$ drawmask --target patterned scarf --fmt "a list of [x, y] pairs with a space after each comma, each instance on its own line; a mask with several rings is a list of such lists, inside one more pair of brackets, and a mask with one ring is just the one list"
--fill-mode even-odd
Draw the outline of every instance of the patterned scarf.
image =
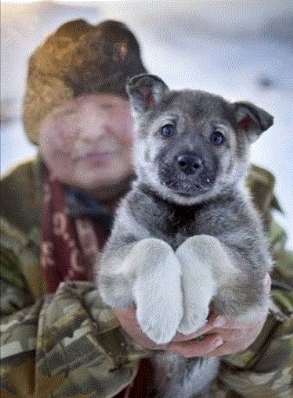
[[41, 261], [42, 266], [44, 270], [47, 289], [48, 292], [54, 292], [57, 288], [60, 282], [78, 280], [93, 280], [93, 266], [99, 252], [102, 248], [109, 234], [113, 216], [106, 206], [93, 200], [82, 193], [74, 189], [69, 189], [65, 186], [52, 178], [49, 173], [45, 173], [44, 190], [43, 199]]

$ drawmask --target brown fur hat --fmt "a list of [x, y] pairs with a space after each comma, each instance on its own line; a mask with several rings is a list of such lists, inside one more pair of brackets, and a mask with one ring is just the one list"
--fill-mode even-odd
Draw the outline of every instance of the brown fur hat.
[[60, 105], [66, 100], [78, 95], [89, 93], [109, 93], [127, 97], [125, 86], [127, 78], [146, 71], [141, 58], [139, 44], [134, 35], [125, 24], [117, 21], [107, 20], [96, 25], [92, 25], [83, 20], [75, 20], [62, 25], [39, 46], [30, 57], [28, 67], [27, 83], [23, 106], [23, 121], [26, 134], [32, 142], [38, 144], [40, 123], [54, 108]]

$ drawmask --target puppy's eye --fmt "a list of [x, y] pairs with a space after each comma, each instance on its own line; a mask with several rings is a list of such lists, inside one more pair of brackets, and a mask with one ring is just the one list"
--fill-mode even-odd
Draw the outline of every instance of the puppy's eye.
[[222, 145], [225, 141], [225, 137], [224, 137], [223, 133], [217, 130], [215, 130], [211, 135], [210, 137], [211, 143], [217, 146], [218, 146]]
[[175, 127], [171, 124], [168, 124], [164, 125], [161, 129], [161, 134], [162, 136], [167, 138], [172, 136], [175, 132]]

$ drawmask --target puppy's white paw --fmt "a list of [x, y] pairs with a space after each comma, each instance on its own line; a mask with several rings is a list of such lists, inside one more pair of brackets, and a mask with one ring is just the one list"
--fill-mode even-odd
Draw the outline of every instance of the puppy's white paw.
[[155, 301], [152, 308], [146, 308], [142, 306], [138, 306], [137, 313], [137, 318], [142, 330], [148, 337], [150, 339], [157, 344], [165, 344], [170, 342], [176, 333], [179, 324], [182, 317], [182, 307], [177, 305], [172, 307], [165, 302], [157, 303]]
[[190, 308], [190, 310], [184, 314], [183, 318], [178, 328], [178, 332], [184, 334], [184, 335], [188, 335], [193, 333], [201, 327], [204, 326], [207, 320], [208, 314], [209, 312], [208, 307], [203, 309], [195, 306], [192, 308]]
[[179, 332], [186, 335], [192, 333], [205, 324], [209, 313], [210, 304], [217, 291], [217, 284], [214, 277], [213, 266], [208, 256], [203, 256], [203, 244], [201, 235], [187, 239], [177, 250], [176, 254], [181, 264], [182, 270], [182, 278], [183, 300], [184, 315], [178, 329]]
[[133, 292], [137, 308], [137, 318], [143, 332], [153, 341], [158, 344], [164, 344], [169, 342], [174, 336], [181, 321], [183, 313], [181, 282], [181, 273], [180, 264], [172, 248], [164, 242], [158, 239], [146, 239], [136, 245], [137, 257], [137, 278], [134, 284], [134, 288]]

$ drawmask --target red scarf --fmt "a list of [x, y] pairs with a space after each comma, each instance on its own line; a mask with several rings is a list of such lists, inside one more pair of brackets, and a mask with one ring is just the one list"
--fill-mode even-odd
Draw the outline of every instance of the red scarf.
[[66, 187], [47, 174], [44, 184], [42, 228], [41, 263], [44, 270], [47, 288], [47, 292], [55, 292], [60, 282], [78, 280], [92, 280], [93, 272], [93, 266], [99, 251], [103, 246], [107, 237], [106, 233], [99, 224], [94, 222], [91, 218], [85, 215], [77, 218], [70, 217], [68, 207], [66, 201]]

